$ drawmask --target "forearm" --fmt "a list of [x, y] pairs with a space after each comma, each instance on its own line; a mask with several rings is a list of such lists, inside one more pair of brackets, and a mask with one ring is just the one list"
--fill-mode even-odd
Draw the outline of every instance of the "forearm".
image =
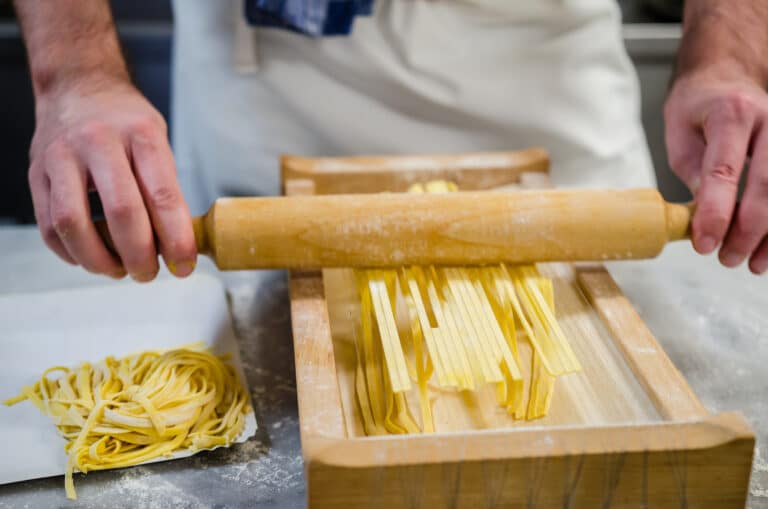
[[15, 0], [15, 5], [26, 43], [33, 85], [36, 97], [40, 98], [64, 85], [84, 82], [84, 77], [94, 80], [116, 78], [128, 81], [128, 73], [120, 48], [109, 5], [108, 0]]
[[678, 55], [677, 75], [684, 75], [692, 72], [705, 71], [720, 74], [744, 74], [764, 88], [768, 83], [768, 16], [768, 1], [687, 0], [685, 8], [683, 26], [683, 37]]

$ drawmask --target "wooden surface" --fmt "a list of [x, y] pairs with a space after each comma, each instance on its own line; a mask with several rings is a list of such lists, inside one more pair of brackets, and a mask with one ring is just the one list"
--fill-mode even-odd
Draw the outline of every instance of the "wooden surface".
[[620, 349], [626, 362], [630, 365], [637, 378], [663, 417], [670, 420], [685, 420], [705, 417], [709, 414], [696, 396], [682, 375], [667, 356], [626, 297], [603, 267], [599, 266], [578, 268], [578, 281], [587, 298], [607, 327]]
[[395, 508], [476, 507], [592, 508], [744, 508], [754, 440], [750, 429], [739, 414], [720, 414], [700, 421], [663, 423], [654, 425], [551, 427], [501, 431], [340, 440], [316, 439], [302, 446], [308, 462], [309, 506], [315, 508]]
[[[309, 285], [294, 273], [290, 277], [296, 355], [297, 391], [301, 415], [302, 443], [310, 507], [648, 507], [744, 507], [755, 438], [740, 414], [709, 415], [602, 268], [576, 271], [568, 264], [544, 264], [541, 269], [555, 279], [556, 311], [586, 371], [558, 379], [551, 415], [535, 422], [512, 422], [481, 394], [469, 409], [450, 395], [439, 395], [435, 405], [438, 434], [362, 438], [350, 381], [349, 312], [354, 305], [345, 270], [327, 270], [321, 280], [315, 272]], [[511, 183], [515, 185], [542, 179], [522, 177]]]
[[327, 158], [309, 158], [287, 155], [281, 159], [282, 182], [297, 179], [311, 179], [315, 184], [316, 194], [334, 194], [399, 192], [406, 191], [413, 182], [440, 179], [452, 180], [463, 190], [482, 190], [519, 183], [521, 173], [546, 172], [549, 166], [549, 156], [541, 147], [509, 152], [445, 155], [381, 156], [366, 156]]
[[347, 436], [338, 387], [336, 365], [333, 360], [334, 356], [333, 345], [330, 335], [322, 278], [319, 273], [300, 273], [291, 275], [289, 283], [289, 293], [291, 301], [291, 313], [294, 336], [294, 352], [296, 365], [304, 367], [297, 374], [297, 392], [314, 395], [311, 397], [299, 398], [298, 403], [302, 436], [324, 436], [342, 438]]
[[[289, 273], [289, 293], [291, 304], [291, 319], [294, 336], [294, 353], [296, 366], [303, 366], [302, 372], [297, 372], [297, 392], [317, 394], [311, 398], [299, 398], [298, 403], [302, 436], [324, 436], [342, 438], [347, 436], [344, 420], [341, 409], [340, 393], [337, 389], [337, 374], [332, 342], [328, 325], [329, 320], [322, 275], [321, 271], [304, 271], [294, 270]], [[285, 192], [293, 196], [313, 195], [315, 188], [312, 180], [296, 179], [285, 184]]]

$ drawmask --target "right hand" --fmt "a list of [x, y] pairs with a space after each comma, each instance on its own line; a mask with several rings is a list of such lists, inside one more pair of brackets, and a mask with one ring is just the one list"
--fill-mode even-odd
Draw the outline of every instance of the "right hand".
[[[196, 259], [196, 247], [190, 214], [177, 182], [175, 166], [163, 118], [126, 79], [107, 77], [79, 77], [75, 83], [59, 86], [36, 99], [36, 128], [30, 150], [29, 182], [37, 221], [44, 241], [57, 255], [69, 263], [83, 266], [88, 271], [120, 278], [128, 274], [137, 281], [144, 282], [154, 279], [158, 271], [157, 253], [161, 253], [171, 272], [182, 278], [193, 271]], [[87, 194], [92, 187], [99, 194], [112, 238], [120, 259], [111, 255], [97, 233], [90, 216]]]
[[[670, 164], [674, 171], [688, 186], [695, 198], [697, 208], [692, 223], [692, 237], [695, 249], [702, 254], [708, 254], [720, 246], [719, 259], [726, 267], [736, 267], [748, 258], [750, 270], [757, 275], [768, 272], [768, 128], [768, 97], [762, 85], [733, 66], [679, 74], [665, 105], [666, 138]], [[750, 162], [742, 201], [737, 205], [739, 183], [746, 160]]]

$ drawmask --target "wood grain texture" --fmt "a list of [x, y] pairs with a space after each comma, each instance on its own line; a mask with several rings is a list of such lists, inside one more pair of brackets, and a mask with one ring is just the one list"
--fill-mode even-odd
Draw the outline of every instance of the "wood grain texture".
[[298, 369], [296, 373], [297, 393], [313, 396], [298, 398], [302, 443], [311, 436], [324, 436], [341, 438], [347, 436], [341, 404], [334, 358], [333, 345], [328, 324], [327, 308], [325, 303], [322, 276], [318, 273], [291, 273], [289, 280], [289, 292], [291, 303], [291, 318], [293, 331], [295, 362]]
[[651, 425], [557, 427], [522, 430], [340, 440], [317, 439], [304, 446], [310, 506], [314, 508], [383, 508], [398, 507], [421, 508], [448, 507], [465, 508], [488, 507], [581, 508], [744, 508], [755, 438], [739, 414], [721, 414], [700, 421]]
[[668, 420], [684, 420], [706, 417], [708, 413], [682, 375], [667, 356], [652, 334], [608, 272], [601, 266], [590, 266], [577, 269], [579, 283], [593, 307], [602, 319], [640, 382], [662, 415]]
[[669, 222], [671, 218], [683, 218], [682, 214], [667, 214], [671, 207], [655, 189], [595, 190], [580, 189], [508, 192], [467, 192], [416, 195], [403, 193], [371, 195], [298, 196], [262, 198], [224, 198], [217, 200], [206, 218], [207, 246], [218, 267], [224, 270], [273, 268], [380, 267], [435, 264], [448, 265], [628, 259], [655, 257], [672, 237], [686, 231], [687, 226]]
[[441, 155], [365, 156], [322, 158], [309, 158], [298, 156], [286, 155], [281, 158], [281, 167], [283, 182], [295, 179], [310, 179], [315, 182], [317, 194], [333, 194], [399, 192], [406, 191], [413, 182], [440, 179], [447, 179], [455, 182], [461, 189], [468, 190], [488, 189], [518, 183], [520, 174], [527, 172], [547, 172], [549, 165], [548, 153], [539, 147], [524, 150], [508, 152]]
[[[334, 352], [333, 344], [328, 325], [329, 321], [323, 281], [321, 272], [316, 270], [291, 270], [289, 274], [289, 293], [294, 345], [295, 365], [302, 368], [296, 372], [297, 394], [317, 394], [310, 398], [298, 398], [302, 443], [314, 436], [321, 436], [343, 438], [347, 436], [338, 387], [336, 365], [333, 360]], [[285, 184], [286, 192], [294, 196], [312, 195], [316, 190], [312, 180], [296, 179]]]
[[[291, 301], [296, 357], [297, 387], [309, 506], [320, 508], [542, 507], [549, 508], [639, 507], [644, 508], [690, 507], [715, 508], [744, 507], [755, 439], [742, 415], [728, 413], [709, 415], [634, 312], [617, 287], [608, 285], [601, 271], [575, 270], [569, 264], [544, 264], [539, 268], [556, 281], [557, 314], [585, 366], [585, 373], [558, 381], [552, 415], [547, 420], [514, 423], [497, 414], [495, 401], [476, 400], [475, 410], [484, 418], [455, 419], [462, 412], [458, 400], [435, 404], [444, 406], [438, 434], [362, 437], [348, 370], [351, 353], [348, 341], [354, 302], [341, 269], [326, 270], [321, 279], [316, 272], [291, 272]], [[547, 186], [546, 175], [512, 173], [505, 187]], [[372, 167], [362, 172], [374, 175], [364, 192], [376, 190], [380, 174]], [[426, 180], [451, 176], [432, 169], [421, 174]], [[286, 182], [287, 193], [297, 192], [296, 185]], [[408, 175], [408, 179], [419, 179], [419, 171]], [[333, 168], [333, 161], [324, 161], [324, 166]]]

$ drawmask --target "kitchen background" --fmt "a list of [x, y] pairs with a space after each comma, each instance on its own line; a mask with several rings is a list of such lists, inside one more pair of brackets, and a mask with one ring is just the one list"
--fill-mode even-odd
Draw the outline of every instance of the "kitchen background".
[[[668, 170], [663, 140], [662, 105], [671, 73], [680, 33], [679, 18], [681, 0], [624, 0], [620, 2], [624, 18], [624, 39], [630, 55], [637, 67], [641, 83], [643, 104], [642, 117], [657, 174], [660, 191], [668, 200], [681, 201], [689, 199], [687, 191]], [[31, 223], [34, 219], [26, 178], [28, 162], [28, 147], [34, 128], [33, 100], [23, 45], [9, 0], [0, 0], [0, 152], [2, 159], [0, 166], [0, 223]], [[173, 27], [170, 0], [111, 0], [123, 47], [137, 85], [168, 119], [171, 45]]]

